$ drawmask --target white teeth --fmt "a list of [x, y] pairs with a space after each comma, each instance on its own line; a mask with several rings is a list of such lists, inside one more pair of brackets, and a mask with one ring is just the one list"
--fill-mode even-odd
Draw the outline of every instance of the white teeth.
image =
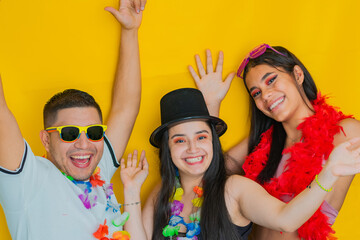
[[270, 107], [269, 106], [270, 111], [276, 107], [277, 106], [284, 101], [284, 97], [282, 97], [282, 98], [273, 103]]
[[76, 159], [80, 159], [78, 160], [85, 159], [89, 159], [90, 157], [90, 155], [85, 155], [81, 156], [73, 156], [70, 158]]
[[77, 162], [77, 164], [82, 165], [84, 165], [88, 163], [90, 161], [88, 160], [84, 162]]
[[186, 158], [185, 161], [190, 163], [194, 163], [199, 162], [203, 159], [202, 155], [201, 157], [191, 158]]

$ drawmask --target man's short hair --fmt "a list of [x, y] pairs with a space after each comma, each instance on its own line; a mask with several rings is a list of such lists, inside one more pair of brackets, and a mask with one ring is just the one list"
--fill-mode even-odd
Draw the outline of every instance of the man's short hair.
[[92, 96], [86, 92], [75, 89], [68, 89], [54, 95], [45, 105], [43, 111], [43, 119], [45, 128], [49, 127], [56, 122], [57, 116], [57, 112], [62, 109], [77, 107], [94, 107], [98, 112], [101, 121], [102, 123], [102, 113], [100, 108], [98, 104]]

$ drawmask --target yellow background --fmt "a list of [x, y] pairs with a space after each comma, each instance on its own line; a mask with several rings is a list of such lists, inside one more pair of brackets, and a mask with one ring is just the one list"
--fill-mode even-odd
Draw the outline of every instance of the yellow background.
[[[339, 1], [316, 1], [217, 0], [148, 0], [142, 26], [140, 30], [140, 43], [143, 83], [143, 89], [141, 109], [127, 152], [137, 148], [146, 150], [150, 165], [150, 174], [143, 188], [142, 198], [144, 202], [152, 187], [159, 180], [157, 152], [148, 142], [149, 135], [159, 124], [159, 101], [162, 95], [171, 90], [182, 87], [193, 87], [194, 85], [186, 66], [194, 63], [193, 55], [198, 52], [204, 60], [204, 48], [211, 48], [216, 55], [222, 49], [225, 55], [224, 75], [236, 69], [244, 56], [250, 49], [261, 43], [285, 46], [297, 55], [312, 74], [321, 92], [332, 96], [331, 103], [341, 107], [344, 113], [360, 118], [359, 96], [360, 82], [360, 45], [359, 16], [360, 4], [357, 0]], [[44, 151], [39, 139], [39, 132], [42, 128], [42, 107], [53, 94], [66, 88], [76, 88], [84, 90], [93, 95], [102, 107], [105, 117], [108, 112], [110, 103], [110, 94], [117, 58], [120, 32], [118, 24], [111, 15], [102, 9], [106, 6], [117, 6], [117, 0], [0, 0], [0, 68], [8, 104], [17, 119], [23, 134], [37, 155], [43, 155]], [[222, 140], [225, 151], [246, 135], [248, 130], [248, 120], [247, 95], [239, 78], [235, 79], [221, 109], [221, 116], [230, 126]], [[335, 225], [338, 239], [359, 239], [360, 235], [358, 228], [360, 221], [360, 177], [356, 176]], [[4, 215], [0, 209], [0, 239], [10, 240]], [[113, 177], [118, 201], [122, 200], [122, 190], [118, 172]], [[6, 141], [5, 135], [0, 141]]]

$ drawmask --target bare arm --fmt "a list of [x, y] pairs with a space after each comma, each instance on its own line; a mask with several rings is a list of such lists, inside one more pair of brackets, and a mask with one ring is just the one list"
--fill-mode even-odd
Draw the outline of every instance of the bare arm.
[[[240, 206], [241, 212], [244, 217], [256, 223], [265, 227], [280, 231], [292, 232], [299, 228], [318, 208], [326, 196], [327, 192], [320, 188], [314, 180], [311, 184], [309, 188], [306, 189], [287, 204], [284, 203], [268, 194], [260, 185], [249, 179], [239, 176], [234, 176], [229, 179], [229, 188], [228, 192], [231, 194], [238, 194], [235, 198]], [[360, 138], [357, 138], [338, 146], [332, 153], [327, 164], [319, 175], [318, 179], [322, 186], [326, 188], [330, 189], [340, 176], [352, 175], [356, 173], [360, 172]], [[238, 187], [241, 183], [241, 188]]]
[[246, 157], [248, 153], [248, 138], [246, 138], [233, 147], [228, 151], [225, 154], [225, 159], [226, 167], [228, 174], [242, 174], [244, 173], [242, 167], [242, 166], [245, 161]]
[[[218, 117], [219, 116], [220, 106], [222, 101], [225, 97], [230, 87], [232, 81], [235, 75], [234, 72], [229, 73], [223, 82], [222, 75], [224, 57], [223, 52], [219, 52], [218, 60], [217, 62], [215, 72], [213, 66], [213, 62], [212, 55], [210, 50], [206, 50], [206, 70], [202, 63], [199, 55], [195, 55], [195, 59], [198, 71], [198, 75], [192, 66], [188, 67], [191, 74], [196, 84], [197, 88], [201, 91], [203, 95], [209, 111], [210, 115]], [[229, 174], [238, 173], [242, 172], [242, 168], [241, 168], [247, 154], [247, 149], [248, 141], [249, 140], [245, 139], [228, 151], [226, 155], [226, 164]]]
[[120, 159], [123, 154], [129, 139], [140, 107], [141, 89], [141, 79], [138, 40], [138, 29], [140, 26], [142, 19], [142, 11], [138, 11], [144, 8], [146, 0], [121, 0], [119, 11], [111, 7], [104, 8], [108, 11], [113, 14], [116, 19], [121, 23], [121, 33], [119, 57], [116, 77], [113, 88], [112, 103], [107, 124], [108, 126], [107, 135], [113, 145], [117, 158]]
[[157, 197], [161, 187], [161, 184], [158, 184], [154, 189], [148, 198], [145, 206], [143, 210], [143, 221], [145, 228], [147, 239], [149, 240], [152, 238], [153, 230], [153, 226], [154, 210]]
[[124, 211], [129, 213], [130, 216], [128, 220], [125, 224], [125, 230], [129, 232], [132, 240], [142, 240], [146, 239], [145, 230], [142, 221], [140, 194], [141, 187], [146, 178], [148, 174], [148, 164], [145, 155], [144, 150], [141, 154], [140, 159], [137, 165], [137, 152], [135, 149], [133, 155], [129, 154], [126, 164], [124, 159], [121, 159], [121, 169], [120, 173], [122, 182], [124, 186]]
[[[334, 191], [330, 192], [326, 197], [326, 201], [333, 207], [339, 211], [341, 208], [353, 179], [354, 179], [354, 175], [350, 175], [345, 177], [339, 178], [334, 185]], [[352, 138], [356, 137], [360, 137], [360, 121], [353, 119], [349, 118], [341, 121], [340, 126], [344, 129], [334, 136], [334, 140], [333, 143], [335, 147], [344, 142]]]
[[229, 89], [231, 82], [235, 75], [235, 72], [230, 72], [223, 82], [222, 78], [222, 74], [224, 57], [222, 51], [219, 52], [218, 60], [215, 71], [213, 69], [213, 63], [211, 54], [210, 50], [206, 50], [206, 70], [205, 70], [201, 61], [199, 55], [195, 55], [196, 64], [198, 68], [199, 76], [191, 65], [188, 68], [196, 84], [198, 89], [202, 92], [209, 111], [210, 115], [218, 117], [219, 115], [220, 106], [221, 102], [225, 97]]
[[0, 166], [8, 170], [16, 170], [19, 166], [21, 162], [24, 149], [24, 143], [22, 135], [16, 120], [10, 110], [9, 110], [5, 100], [2, 81], [0, 76], [0, 136], [3, 136], [0, 142]]

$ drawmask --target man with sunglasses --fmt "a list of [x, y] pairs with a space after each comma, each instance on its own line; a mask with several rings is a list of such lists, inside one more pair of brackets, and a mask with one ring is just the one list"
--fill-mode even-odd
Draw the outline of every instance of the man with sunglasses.
[[[109, 7], [105, 8], [120, 22], [122, 28], [121, 35], [118, 71], [113, 88], [112, 104], [108, 120], [107, 126], [102, 123], [102, 116], [100, 108], [92, 96], [79, 90], [69, 89], [55, 95], [47, 103], [44, 108], [44, 121], [45, 129], [40, 132], [41, 140], [47, 152], [47, 158], [35, 157], [28, 144], [24, 141], [16, 120], [8, 108], [4, 96], [3, 87], [0, 79], [0, 136], [7, 136], [6, 140], [0, 141], [0, 201], [5, 213], [12, 238], [20, 240], [31, 239], [39, 240], [44, 239], [58, 240], [69, 239], [110, 239], [121, 236], [126, 238], [127, 233], [121, 229], [128, 217], [121, 213], [119, 205], [113, 193], [110, 181], [119, 165], [119, 158], [123, 155], [139, 110], [141, 89], [138, 41], [138, 29], [141, 23], [146, 0], [121, 0], [119, 10]], [[130, 198], [125, 198], [125, 205], [140, 209], [139, 200], [135, 202], [127, 202]]]

